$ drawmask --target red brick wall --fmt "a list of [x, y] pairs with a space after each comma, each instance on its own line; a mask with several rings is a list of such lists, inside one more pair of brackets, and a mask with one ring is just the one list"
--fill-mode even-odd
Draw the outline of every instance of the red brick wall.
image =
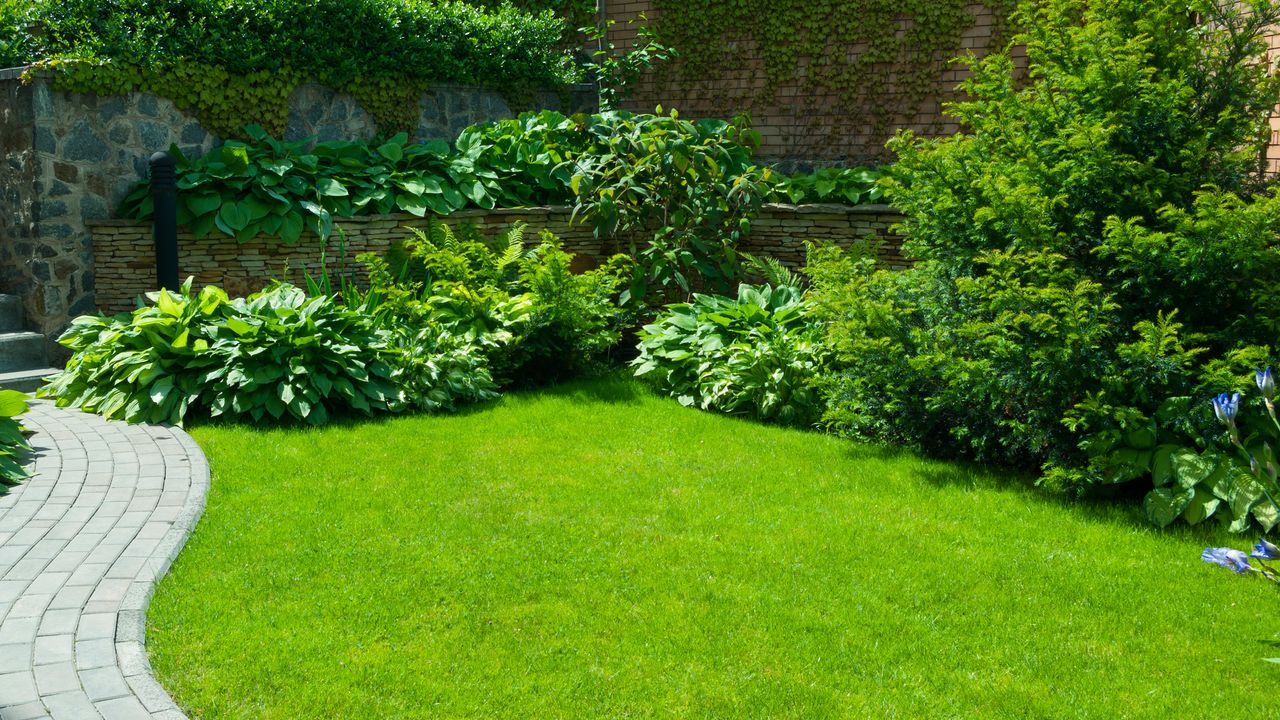
[[[859, 106], [849, 107], [833, 97], [810, 97], [802, 93], [799, 82], [780, 87], [772, 103], [751, 97], [763, 88], [763, 72], [756, 47], [739, 42], [736, 66], [688, 86], [665, 78], [661, 83], [650, 79], [638, 86], [625, 109], [649, 113], [659, 104], [693, 117], [728, 117], [747, 110], [765, 141], [760, 153], [763, 159], [798, 161], [805, 164], [865, 164], [890, 159], [884, 143], [898, 129], [908, 129], [925, 136], [946, 136], [959, 130], [957, 123], [942, 112], [942, 104], [959, 98], [956, 88], [966, 75], [964, 67], [949, 66], [943, 58], [936, 61], [934, 90], [908, 115], [875, 120], [879, 108], [904, 106], [891, 90], [884, 96], [863, 99]], [[636, 39], [635, 26], [626, 23], [644, 12], [652, 22], [660, 17], [651, 0], [604, 0], [604, 17], [616, 21], [609, 38], [620, 49], [630, 48]], [[957, 51], [970, 50], [979, 56], [992, 47], [999, 23], [989, 8], [974, 3], [967, 8], [975, 23], [964, 33]], [[1266, 156], [1269, 173], [1280, 174], [1280, 109], [1271, 119], [1272, 139]], [[1269, 39], [1273, 60], [1280, 60], [1280, 27]], [[894, 87], [891, 77], [885, 86]]]
[[[864, 164], [886, 160], [890, 156], [883, 144], [899, 128], [930, 136], [949, 134], [959, 129], [954, 120], [943, 114], [942, 104], [958, 97], [956, 88], [966, 75], [966, 69], [948, 64], [947, 58], [967, 49], [981, 56], [994, 44], [999, 22], [990, 9], [975, 3], [968, 8], [974, 24], [964, 32], [958, 47], [931, 60], [934, 90], [918, 103], [909, 99], [887, 67], [883, 93], [849, 100], [830, 95], [815, 95], [803, 88], [800, 79], [781, 84], [771, 99], [758, 98], [764, 88], [764, 70], [753, 42], [738, 41], [734, 65], [700, 81], [686, 84], [673, 78], [678, 72], [678, 63], [640, 84], [624, 107], [637, 112], [652, 112], [658, 104], [692, 117], [728, 117], [740, 112], [750, 112], [755, 127], [765, 140], [759, 156], [772, 160], [794, 160], [809, 164]], [[636, 26], [627, 23], [644, 12], [652, 23], [661, 19], [651, 0], [604, 0], [604, 17], [615, 21], [609, 39], [624, 52], [635, 44]], [[857, 53], [857, 46], [845, 49]]]
[[[1280, 174], [1280, 109], [1271, 116], [1271, 140], [1266, 155], [1267, 172], [1272, 175]], [[1273, 63], [1280, 60], [1280, 28], [1276, 28], [1276, 31], [1269, 35], [1268, 39], [1270, 50], [1268, 57]]]

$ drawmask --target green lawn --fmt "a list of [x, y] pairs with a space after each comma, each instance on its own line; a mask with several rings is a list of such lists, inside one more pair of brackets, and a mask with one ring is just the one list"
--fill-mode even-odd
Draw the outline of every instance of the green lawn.
[[520, 395], [452, 417], [411, 417], [315, 430], [266, 431], [210, 426], [192, 431], [213, 463], [213, 485], [207, 511], [149, 610], [148, 645], [160, 680], [194, 717], [204, 718], [945, 718], [1257, 718], [1273, 716], [1280, 667], [1260, 661], [1280, 623], [1275, 590], [1199, 561], [1204, 545], [1247, 541], [1203, 531], [1155, 531], [1127, 511], [1063, 504], [1010, 479], [814, 434], [765, 427], [682, 408], [626, 381], [602, 380]]

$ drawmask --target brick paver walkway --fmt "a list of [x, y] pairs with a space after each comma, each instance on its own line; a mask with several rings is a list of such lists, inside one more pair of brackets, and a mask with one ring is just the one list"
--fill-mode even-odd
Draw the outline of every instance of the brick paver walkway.
[[36, 400], [22, 422], [33, 431], [35, 475], [0, 497], [0, 720], [134, 720], [177, 720], [186, 718], [152, 676], [144, 647], [144, 614], [156, 581], [163, 576], [203, 510], [209, 480], [208, 465], [196, 444], [180, 429], [105, 421], [99, 417]]

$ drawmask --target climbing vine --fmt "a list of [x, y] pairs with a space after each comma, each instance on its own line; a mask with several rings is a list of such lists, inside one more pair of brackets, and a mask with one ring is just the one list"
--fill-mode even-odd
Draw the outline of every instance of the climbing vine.
[[[963, 34], [976, 23], [968, 0], [671, 0], [653, 0], [658, 13], [657, 37], [680, 54], [663, 79], [688, 84], [723, 76], [726, 70], [742, 67], [744, 46], [759, 56], [763, 71], [762, 81], [743, 93], [741, 111], [778, 102], [777, 92], [783, 85], [800, 84], [798, 97], [809, 103], [830, 98], [843, 111], [867, 115], [864, 119], [874, 130], [886, 134], [890, 123], [903, 116], [912, 116], [925, 99], [936, 93], [940, 70], [948, 59], [960, 53]], [[1002, 43], [1004, 21], [1016, 0], [982, 0], [977, 4], [992, 10], [996, 21], [990, 45]]]
[[258, 125], [276, 134], [284, 132], [289, 94], [303, 82], [316, 82], [354, 95], [375, 120], [384, 136], [413, 127], [422, 90], [435, 83], [483, 86], [511, 97], [528, 96], [533, 88], [559, 88], [579, 75], [562, 43], [564, 21], [548, 9], [531, 15], [505, 3], [489, 10], [455, 2], [438, 3], [377, 0], [30, 0], [22, 4], [0, 0], [0, 31], [14, 36], [0, 46], [7, 63], [32, 65], [34, 70], [52, 70], [56, 88], [113, 95], [141, 89], [165, 97], [194, 112], [208, 130], [231, 137], [244, 125]]
[[[29, 72], [53, 71], [55, 88], [63, 91], [109, 95], [125, 94], [136, 91], [152, 93], [169, 99], [179, 107], [189, 109], [206, 130], [223, 137], [238, 137], [245, 125], [258, 125], [278, 136], [283, 135], [288, 117], [288, 97], [304, 79], [298, 73], [287, 70], [233, 75], [221, 67], [181, 61], [167, 66], [143, 68], [106, 61], [74, 60], [51, 60], [33, 66]], [[392, 122], [387, 117], [379, 118], [371, 111], [380, 127]]]

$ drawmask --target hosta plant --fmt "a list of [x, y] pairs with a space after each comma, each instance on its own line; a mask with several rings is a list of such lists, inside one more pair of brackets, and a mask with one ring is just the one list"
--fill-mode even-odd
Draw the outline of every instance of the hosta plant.
[[451, 333], [448, 329], [433, 323], [418, 330], [402, 325], [393, 330], [393, 352], [388, 359], [391, 369], [390, 378], [396, 389], [400, 405], [429, 412], [453, 411], [458, 405], [497, 398], [498, 388], [490, 373], [487, 362], [487, 349], [478, 340]]
[[0, 390], [0, 490], [6, 485], [15, 484], [30, 475], [24, 464], [25, 456], [32, 448], [26, 438], [24, 430], [16, 418], [28, 410], [27, 397], [24, 393], [13, 390]]
[[146, 295], [150, 302], [131, 313], [113, 316], [83, 316], [76, 318], [58, 341], [73, 352], [64, 369], [36, 394], [54, 399], [59, 407], [78, 407], [85, 411], [132, 422], [170, 422], [178, 424], [201, 399], [204, 373], [218, 366], [219, 359], [209, 352], [229, 298], [217, 287], [207, 287], [193, 294], [190, 280], [176, 293], [163, 290]]
[[869, 168], [824, 168], [808, 174], [776, 175], [770, 180], [768, 200], [775, 202], [787, 202], [792, 204], [815, 203], [830, 203], [854, 205], [876, 202], [882, 200], [882, 190], [878, 183], [882, 172]]
[[54, 398], [57, 404], [132, 422], [169, 422], [178, 424], [195, 412], [259, 421], [269, 419], [322, 424], [335, 412], [354, 410], [366, 414], [395, 406], [397, 397], [390, 383], [385, 331], [377, 330], [371, 318], [328, 297], [309, 297], [300, 289], [279, 283], [246, 299], [230, 300], [220, 288], [207, 287], [193, 294], [190, 279], [177, 293], [161, 290], [147, 296], [151, 303], [116, 317], [88, 316], [77, 318], [59, 341], [74, 352], [64, 369], [39, 391], [40, 396]]
[[821, 344], [821, 328], [808, 313], [811, 308], [798, 287], [742, 284], [736, 298], [695, 294], [691, 303], [672, 304], [655, 323], [645, 326], [640, 337], [640, 355], [632, 362], [636, 375], [647, 378], [684, 405], [797, 425], [810, 424], [821, 414], [821, 402], [812, 382], [823, 366], [825, 352]]
[[205, 389], [200, 396], [213, 416], [245, 417], [257, 421], [269, 418], [324, 424], [333, 410], [353, 410], [366, 415], [393, 407], [397, 395], [390, 381], [391, 369], [386, 362], [386, 333], [376, 328], [369, 317], [347, 308], [325, 296], [310, 297], [298, 287], [277, 283], [260, 293], [228, 302], [209, 353], [219, 361], [200, 377]]

